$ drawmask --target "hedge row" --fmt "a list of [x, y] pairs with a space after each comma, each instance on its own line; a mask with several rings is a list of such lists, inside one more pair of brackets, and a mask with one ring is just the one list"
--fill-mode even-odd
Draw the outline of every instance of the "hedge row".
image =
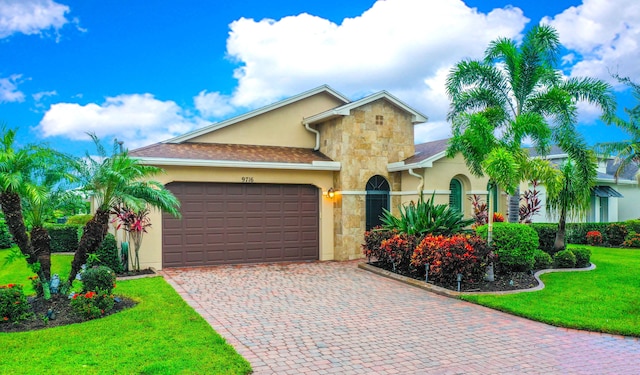
[[13, 239], [5, 222], [3, 219], [0, 219], [0, 249], [4, 249], [9, 248], [14, 245], [13, 244]]
[[51, 252], [72, 252], [77, 249], [79, 241], [79, 233], [80, 225], [60, 224], [48, 224], [45, 226], [51, 238]]

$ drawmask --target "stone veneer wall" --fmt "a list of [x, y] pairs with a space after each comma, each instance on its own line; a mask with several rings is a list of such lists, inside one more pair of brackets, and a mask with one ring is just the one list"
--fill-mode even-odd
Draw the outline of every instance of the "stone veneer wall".
[[[334, 160], [342, 163], [341, 171], [334, 173], [334, 187], [339, 192], [334, 201], [334, 232], [335, 260], [355, 259], [361, 257], [361, 245], [366, 224], [365, 197], [366, 182], [374, 175], [380, 175], [388, 179], [392, 191], [400, 191], [400, 173], [390, 174], [387, 170], [387, 164], [403, 160], [413, 155], [415, 151], [414, 142], [414, 130], [410, 115], [384, 99], [381, 99], [352, 110], [350, 115], [333, 119], [319, 125], [321, 147], [320, 151]], [[393, 209], [400, 201], [400, 197], [392, 196], [390, 205]], [[383, 125], [376, 125], [376, 116], [383, 116]]]

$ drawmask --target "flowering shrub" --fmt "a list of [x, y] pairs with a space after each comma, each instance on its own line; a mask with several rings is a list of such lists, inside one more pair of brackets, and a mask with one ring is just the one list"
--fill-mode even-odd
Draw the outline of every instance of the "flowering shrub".
[[26, 319], [31, 315], [30, 310], [30, 306], [24, 293], [21, 285], [9, 284], [8, 285], [0, 286], [0, 323], [14, 323]]
[[114, 303], [114, 296], [104, 291], [93, 292], [93, 291], [89, 291], [81, 294], [78, 293], [74, 294], [71, 301], [71, 305], [74, 309], [76, 313], [86, 319], [94, 319], [102, 316], [113, 309]]
[[493, 222], [504, 222], [505, 220], [504, 216], [501, 213], [495, 212], [493, 216]]
[[586, 233], [586, 239], [588, 244], [593, 245], [593, 246], [602, 244], [603, 240], [602, 234], [598, 231], [590, 231]]
[[110, 294], [112, 290], [116, 285], [116, 276], [113, 270], [105, 266], [99, 266], [95, 267], [92, 267], [82, 272], [83, 291], [103, 291]]
[[640, 234], [635, 232], [630, 232], [626, 237], [623, 246], [627, 247], [640, 248]]
[[477, 282], [483, 277], [486, 265], [489, 260], [489, 249], [485, 241], [476, 236], [458, 234], [449, 237], [428, 235], [424, 237], [415, 249], [411, 258], [411, 263], [416, 267], [424, 267], [425, 264], [429, 264], [429, 278], [438, 283], [452, 285], [456, 282], [457, 274], [462, 274], [465, 282]]

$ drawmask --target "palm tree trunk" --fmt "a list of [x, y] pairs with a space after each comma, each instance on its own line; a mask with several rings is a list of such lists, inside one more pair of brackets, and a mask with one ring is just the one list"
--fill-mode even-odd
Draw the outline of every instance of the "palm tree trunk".
[[33, 249], [38, 261], [40, 262], [40, 272], [39, 276], [42, 283], [49, 282], [51, 278], [51, 253], [50, 244], [51, 238], [45, 228], [41, 227], [34, 227], [31, 232], [31, 237]]
[[560, 215], [557, 233], [556, 232], [556, 237], [554, 243], [554, 253], [564, 250], [565, 246], [566, 224], [566, 209], [562, 209]]
[[519, 185], [511, 196], [509, 196], [508, 220], [509, 223], [519, 223], [519, 216], [520, 194], [520, 190]]
[[78, 245], [72, 264], [71, 272], [68, 281], [69, 284], [71, 284], [80, 270], [82, 265], [86, 263], [87, 255], [96, 251], [102, 242], [107, 232], [110, 212], [107, 210], [98, 209], [92, 219], [87, 223], [83, 229], [83, 233]]
[[28, 264], [35, 264], [38, 260], [34, 253], [32, 245], [27, 234], [22, 213], [21, 200], [19, 195], [12, 192], [2, 192], [0, 195], [0, 205], [4, 214], [6, 223], [9, 230], [15, 241], [22, 253], [26, 258]]

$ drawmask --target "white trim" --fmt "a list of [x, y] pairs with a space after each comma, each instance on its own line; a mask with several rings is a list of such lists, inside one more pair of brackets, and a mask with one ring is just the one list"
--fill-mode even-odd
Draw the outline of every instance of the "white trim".
[[428, 117], [407, 105], [386, 91], [384, 90], [350, 103], [303, 119], [304, 124], [305, 123], [311, 124], [319, 122], [338, 116], [348, 116], [351, 110], [380, 99], [386, 99], [398, 107], [412, 115], [412, 123], [414, 124], [423, 123], [428, 121]]
[[443, 158], [446, 156], [446, 151], [442, 151], [429, 157], [419, 162], [415, 163], [407, 164], [406, 165], [404, 161], [387, 164], [387, 168], [388, 172], [394, 172], [403, 171], [411, 169], [432, 168], [434, 162]]
[[[450, 194], [450, 190], [423, 190], [423, 196], [431, 195], [435, 192], [436, 195], [448, 195]], [[391, 192], [390, 195], [400, 196], [415, 195], [419, 195], [419, 194], [417, 190], [415, 191], [407, 191]]]
[[245, 120], [279, 108], [287, 105], [307, 98], [320, 93], [325, 92], [333, 96], [346, 104], [352, 101], [327, 85], [323, 85], [286, 99], [257, 109], [221, 122], [212, 124], [185, 134], [163, 141], [163, 143], [181, 143], [202, 135], [212, 132], [225, 127]]
[[605, 183], [609, 183], [614, 185], [637, 185], [638, 183], [639, 182], [633, 180], [619, 179], [616, 183], [615, 179], [598, 178], [596, 181], [598, 182]]
[[470, 191], [466, 192], [466, 195], [474, 195], [472, 194], [481, 195], [488, 195], [489, 193], [489, 191], [485, 190], [478, 190], [476, 191]]
[[266, 162], [229, 161], [221, 160], [182, 159], [164, 158], [156, 158], [150, 157], [148, 158], [138, 158], [142, 164], [172, 166], [187, 166], [210, 167], [235, 168], [270, 169], [308, 170], [340, 171], [341, 167], [341, 162], [323, 161], [314, 161], [310, 164], [304, 163], [288, 163]]

